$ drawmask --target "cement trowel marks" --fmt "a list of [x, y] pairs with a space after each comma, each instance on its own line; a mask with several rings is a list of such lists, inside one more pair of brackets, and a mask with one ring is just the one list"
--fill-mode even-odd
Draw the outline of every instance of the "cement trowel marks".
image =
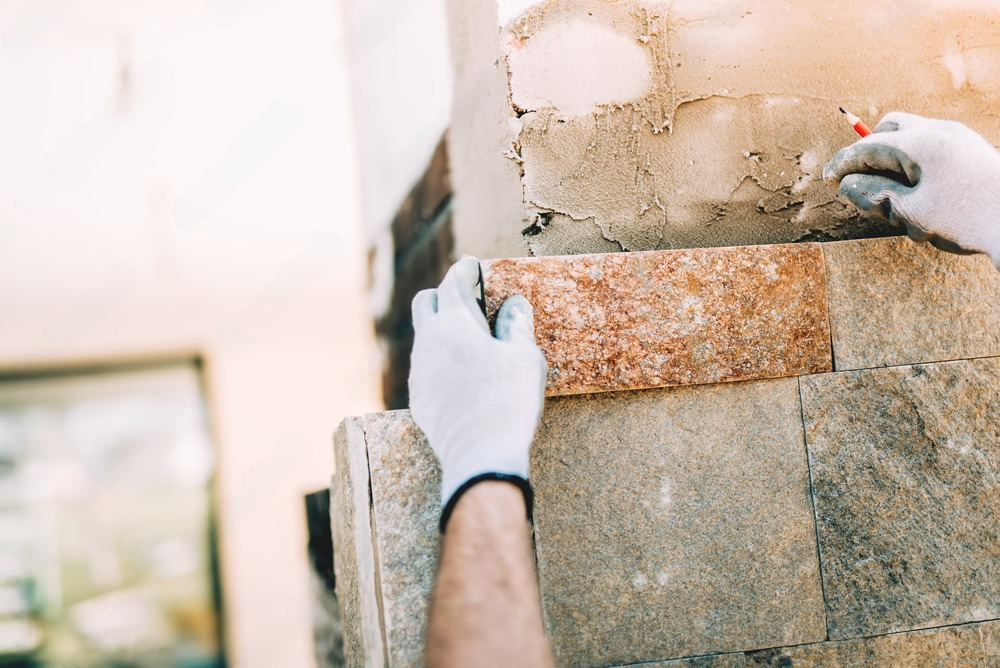
[[535, 307], [536, 336], [549, 364], [547, 395], [559, 395], [783, 377], [828, 371], [832, 368], [823, 255], [818, 244], [803, 244], [618, 254], [496, 260], [483, 265], [490, 314], [510, 295], [523, 294]]

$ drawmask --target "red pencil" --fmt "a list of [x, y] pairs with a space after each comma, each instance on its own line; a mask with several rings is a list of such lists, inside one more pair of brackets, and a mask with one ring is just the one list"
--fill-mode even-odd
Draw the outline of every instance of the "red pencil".
[[839, 107], [840, 111], [845, 115], [848, 121], [854, 129], [861, 137], [865, 137], [873, 133], [872, 132], [867, 125], [856, 116], [846, 111], [843, 107]]

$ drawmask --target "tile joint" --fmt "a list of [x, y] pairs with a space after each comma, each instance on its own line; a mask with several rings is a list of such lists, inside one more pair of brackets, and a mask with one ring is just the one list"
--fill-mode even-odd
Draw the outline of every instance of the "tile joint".
[[801, 379], [796, 377], [797, 392], [800, 408], [800, 417], [802, 428], [803, 446], [805, 451], [809, 489], [809, 494], [813, 512], [814, 530], [822, 597], [823, 601], [824, 623], [826, 634], [825, 641], [830, 641], [829, 616], [827, 597], [825, 590], [825, 580], [822, 553], [819, 534], [819, 525], [818, 514], [813, 483], [811, 462], [810, 462], [806, 421], [804, 411], [804, 401], [802, 394]]

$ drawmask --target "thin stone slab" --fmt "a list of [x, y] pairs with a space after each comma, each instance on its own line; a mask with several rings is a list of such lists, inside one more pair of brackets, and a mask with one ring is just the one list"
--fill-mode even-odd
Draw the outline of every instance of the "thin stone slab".
[[388, 666], [418, 666], [423, 664], [428, 607], [439, 556], [440, 475], [438, 464], [422, 433], [412, 420], [407, 410], [367, 415], [364, 420], [371, 480], [374, 540], [376, 548]]
[[536, 337], [549, 365], [548, 396], [782, 377], [832, 370], [823, 257], [818, 243], [496, 260], [484, 262], [484, 278], [490, 318], [509, 295], [522, 294], [534, 305]]
[[826, 259], [830, 317], [836, 370], [847, 370], [993, 356], [1000, 355], [1000, 273], [985, 256], [959, 256], [942, 252], [927, 244], [917, 244], [905, 237], [893, 237], [822, 244]]
[[823, 568], [830, 637], [837, 639], [996, 618], [1000, 615], [1000, 358], [837, 373], [801, 378], [801, 390]]
[[971, 624], [962, 626], [939, 628], [921, 631], [787, 648], [768, 650], [747, 654], [746, 667], [792, 668], [993, 668], [988, 662], [984, 664], [984, 649], [981, 639], [981, 628], [986, 625]]
[[562, 398], [548, 401], [532, 455], [532, 475], [536, 489], [535, 534], [545, 620], [559, 665], [576, 667], [627, 664], [824, 640], [826, 631], [814, 525], [796, 379]]
[[344, 625], [344, 651], [345, 665], [349, 668], [373, 665], [384, 665], [385, 661], [380, 605], [378, 591], [378, 577], [371, 531], [371, 510], [369, 502], [369, 479], [366, 448], [362, 419], [352, 417], [344, 420], [337, 429], [334, 438], [335, 472], [331, 486], [331, 515], [336, 592]]

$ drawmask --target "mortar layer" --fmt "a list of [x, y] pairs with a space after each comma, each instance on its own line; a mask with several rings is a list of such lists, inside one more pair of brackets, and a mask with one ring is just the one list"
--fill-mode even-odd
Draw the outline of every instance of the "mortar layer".
[[[631, 250], [847, 239], [897, 233], [884, 224], [864, 219], [821, 181], [821, 167], [839, 148], [858, 139], [836, 108], [845, 105], [874, 125], [884, 113], [896, 109], [965, 121], [997, 145], [1000, 134], [1000, 3], [989, 0], [875, 3], [847, 0], [777, 3], [764, 0], [679, 0], [667, 3], [615, 0], [551, 0], [533, 5], [506, 27], [502, 47], [509, 74], [510, 157], [521, 171], [526, 246], [536, 255], [606, 250], [594, 238], [595, 225], [604, 239]], [[601, 52], [613, 33], [647, 57]], [[458, 227], [491, 225], [480, 209], [476, 223], [457, 220]], [[547, 228], [555, 215], [576, 223]], [[614, 63], [617, 79], [607, 76]], [[551, 48], [556, 37], [562, 49]]]

